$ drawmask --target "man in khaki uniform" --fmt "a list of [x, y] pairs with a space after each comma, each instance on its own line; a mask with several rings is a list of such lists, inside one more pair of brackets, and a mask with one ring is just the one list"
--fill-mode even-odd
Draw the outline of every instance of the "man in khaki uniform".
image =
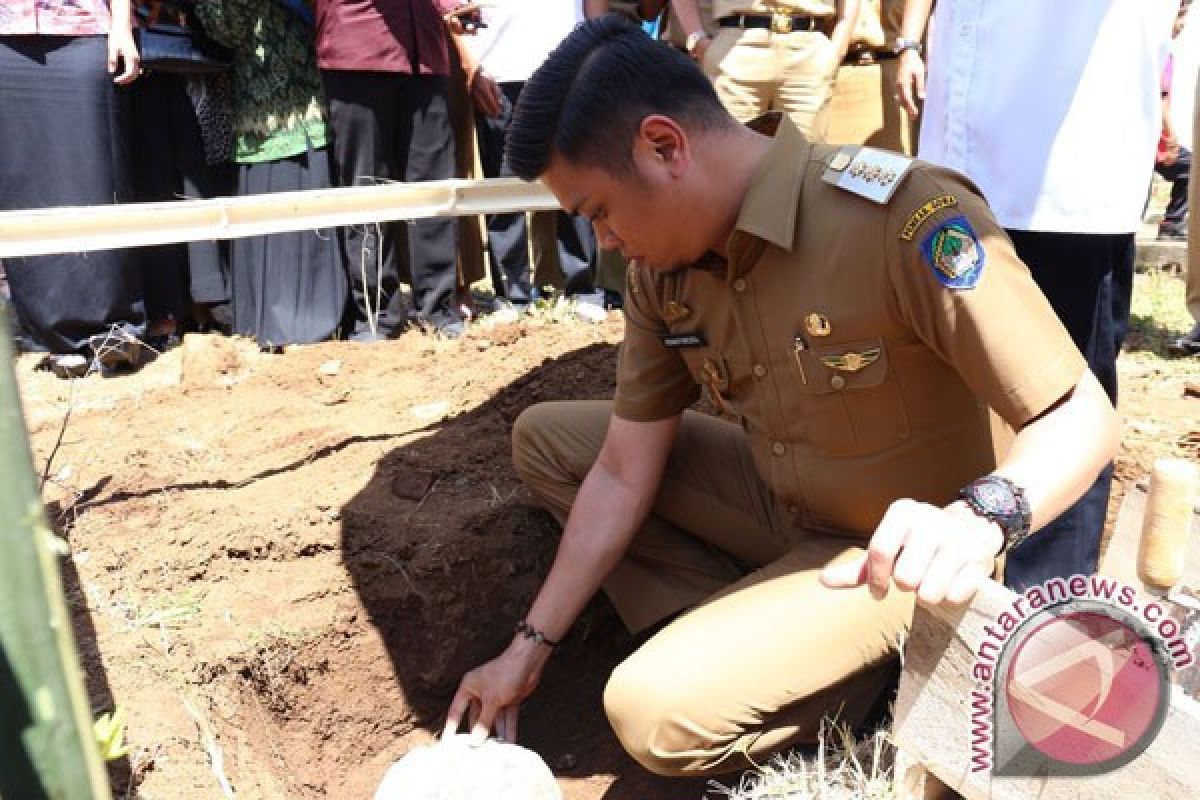
[[829, 122], [828, 106], [836, 70], [846, 53], [860, 0], [711, 0], [711, 18], [715, 20], [716, 35], [711, 39], [699, 3], [704, 0], [672, 0], [673, 11], [685, 33], [684, 48], [705, 70], [726, 109], [738, 120], [746, 121], [772, 109], [786, 112], [801, 131], [817, 142], [825, 139]]
[[[550, 653], [594, 592], [602, 586], [632, 631], [666, 623], [613, 673], [604, 704], [621, 743], [645, 767], [661, 774], [707, 774], [743, 768], [794, 742], [814, 740], [826, 715], [856, 723], [875, 699], [910, 617], [914, 592], [927, 603], [962, 602], [992, 572], [995, 555], [1053, 518], [1076, 498], [1116, 448], [1116, 414], [973, 185], [960, 175], [882, 151], [812, 144], [780, 113], [740, 126], [722, 109], [712, 88], [685, 57], [611, 16], [577, 28], [528, 82], [510, 129], [508, 154], [516, 175], [543, 179], [566, 208], [591, 218], [599, 240], [630, 256], [626, 328], [614, 401], [542, 404], [526, 410], [514, 427], [514, 464], [535, 495], [564, 523], [563, 539], [548, 576], [507, 651], [464, 676], [448, 713], [448, 733], [471, 711], [477, 740], [491, 731], [515, 741], [519, 705], [534, 690]], [[1010, 455], [997, 466], [989, 437], [989, 405], [1019, 430]], [[704, 389], [722, 418], [689, 411]]]
[[915, 123], [893, 99], [900, 53], [920, 45], [904, 39], [900, 34], [905, 0], [861, 0], [858, 19], [851, 36], [848, 52], [837, 72], [830, 104], [828, 141], [835, 143], [859, 143], [912, 155], [914, 151]]

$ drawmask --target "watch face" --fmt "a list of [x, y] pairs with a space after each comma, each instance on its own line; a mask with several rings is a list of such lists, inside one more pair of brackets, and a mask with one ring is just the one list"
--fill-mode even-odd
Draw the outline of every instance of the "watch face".
[[1002, 483], [991, 481], [981, 481], [974, 486], [974, 494], [981, 506], [987, 511], [993, 513], [1010, 514], [1018, 511], [1015, 499], [1010, 490]]

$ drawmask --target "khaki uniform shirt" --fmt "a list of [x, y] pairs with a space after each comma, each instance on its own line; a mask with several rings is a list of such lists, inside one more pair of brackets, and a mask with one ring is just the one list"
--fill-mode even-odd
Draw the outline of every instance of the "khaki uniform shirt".
[[832, 0], [773, 0], [769, 3], [762, 0], [713, 0], [712, 4], [714, 17], [718, 19], [727, 16], [740, 13], [753, 14], [769, 14], [773, 11], [786, 11], [798, 15], [807, 15], [819, 17], [833, 17], [837, 11], [837, 4]]
[[[769, 114], [751, 125], [775, 132], [772, 145], [747, 194], [728, 244], [729, 260], [707, 269], [697, 265], [667, 274], [631, 267], [628, 278], [626, 335], [620, 354], [614, 414], [627, 420], [650, 421], [678, 415], [699, 398], [702, 385], [748, 434], [758, 471], [779, 500], [786, 525], [869, 536], [891, 502], [903, 496], [938, 504], [950, 503], [961, 486], [995, 467], [987, 406], [1018, 429], [1064, 396], [1082, 376], [1086, 364], [972, 183], [957, 173], [914, 161], [888, 202], [880, 204], [823, 181], [832, 164], [844, 167], [844, 148], [810, 143], [786, 120]], [[927, 254], [953, 220], [964, 220], [974, 229], [982, 263], [974, 288], [948, 288]]]

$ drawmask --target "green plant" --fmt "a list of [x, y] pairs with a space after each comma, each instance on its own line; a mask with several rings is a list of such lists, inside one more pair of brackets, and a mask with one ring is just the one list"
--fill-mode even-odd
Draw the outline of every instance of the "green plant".
[[[92, 724], [57, 561], [66, 551], [66, 543], [51, 532], [44, 518], [12, 365], [13, 359], [8, 336], [0, 336], [0, 460], [0, 541], [0, 696], [0, 798], [69, 798], [73, 800], [109, 800], [110, 788], [92, 733]], [[0, 307], [0, 330], [10, 330], [6, 312]]]
[[114, 711], [105, 713], [96, 718], [93, 724], [93, 733], [100, 750], [101, 758], [105, 761], [113, 761], [124, 757], [130, 753], [132, 748], [125, 742], [126, 727], [124, 710], [118, 706]]

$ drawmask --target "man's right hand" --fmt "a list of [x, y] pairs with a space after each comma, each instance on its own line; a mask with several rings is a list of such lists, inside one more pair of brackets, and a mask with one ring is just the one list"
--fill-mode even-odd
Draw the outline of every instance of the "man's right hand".
[[920, 113], [916, 102], [925, 100], [925, 88], [926, 68], [922, 56], [915, 50], [910, 49], [900, 53], [895, 82], [895, 100], [914, 118]]
[[479, 745], [485, 742], [493, 728], [498, 738], [506, 742], [515, 743], [517, 735], [519, 704], [532, 693], [539, 682], [544, 665], [551, 652], [550, 648], [523, 637], [517, 637], [504, 653], [464, 675], [450, 706], [442, 736], [446, 738], [458, 732], [465, 714], [468, 718], [472, 745]]

